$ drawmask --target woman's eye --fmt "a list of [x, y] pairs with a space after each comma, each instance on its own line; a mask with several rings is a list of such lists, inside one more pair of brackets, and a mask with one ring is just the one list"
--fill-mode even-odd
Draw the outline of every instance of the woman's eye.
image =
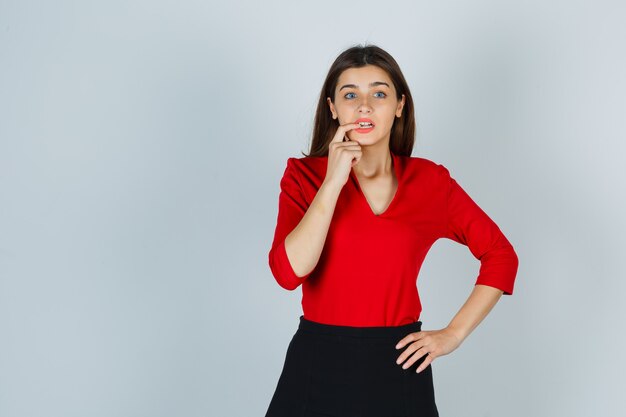
[[386, 97], [386, 94], [383, 92], [377, 92], [376, 94], [380, 93], [380, 94], [384, 95], [381, 97]]
[[353, 93], [348, 93], [343, 97], [346, 98], [350, 98], [348, 96], [352, 94], [355, 94]]

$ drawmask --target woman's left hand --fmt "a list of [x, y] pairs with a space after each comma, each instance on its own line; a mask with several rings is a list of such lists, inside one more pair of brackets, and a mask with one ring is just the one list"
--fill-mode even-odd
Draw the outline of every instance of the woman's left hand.
[[423, 356], [427, 355], [425, 359], [415, 371], [419, 373], [424, 369], [438, 357], [451, 353], [461, 344], [462, 340], [458, 335], [449, 328], [445, 328], [440, 330], [420, 331], [409, 334], [398, 342], [395, 349], [400, 349], [409, 343], [409, 345], [398, 358], [396, 363], [400, 364], [410, 357], [410, 358], [403, 366], [403, 370], [409, 367]]

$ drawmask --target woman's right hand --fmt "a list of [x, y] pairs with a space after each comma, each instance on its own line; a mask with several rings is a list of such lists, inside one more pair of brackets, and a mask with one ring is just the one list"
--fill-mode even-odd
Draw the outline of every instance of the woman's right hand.
[[358, 163], [362, 155], [361, 147], [359, 143], [351, 140], [347, 137], [346, 132], [355, 128], [359, 127], [359, 123], [349, 123], [339, 126], [332, 140], [329, 144], [328, 157], [328, 162], [326, 176], [324, 182], [334, 184], [341, 189], [344, 186], [348, 179], [352, 167]]

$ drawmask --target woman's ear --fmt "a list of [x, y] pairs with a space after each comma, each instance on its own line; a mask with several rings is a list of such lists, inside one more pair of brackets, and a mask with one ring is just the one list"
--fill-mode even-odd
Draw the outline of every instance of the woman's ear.
[[330, 97], [327, 97], [327, 102], [329, 106], [332, 116], [333, 119], [336, 119], [337, 117], [336, 112], [334, 106]]
[[397, 118], [401, 117], [403, 108], [405, 103], [405, 96], [406, 95], [402, 94], [402, 98], [398, 105], [396, 113]]

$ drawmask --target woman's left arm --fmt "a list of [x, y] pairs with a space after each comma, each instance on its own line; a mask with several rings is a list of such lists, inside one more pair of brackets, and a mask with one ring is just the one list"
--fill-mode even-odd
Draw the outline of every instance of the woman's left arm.
[[495, 222], [491, 219], [451, 176], [448, 169], [439, 164], [443, 187], [446, 191], [447, 197], [445, 207], [446, 218], [442, 236], [467, 246], [471, 252], [481, 263], [480, 270], [471, 294], [467, 300], [449, 324], [441, 330], [423, 331], [412, 333], [400, 340], [396, 347], [398, 349], [410, 344], [397, 360], [398, 365], [411, 357], [403, 366], [406, 368], [426, 355], [424, 360], [417, 370], [419, 372], [428, 366], [435, 358], [449, 353], [456, 349], [480, 323], [492, 309], [502, 295], [512, 295], [519, 262], [517, 255], [511, 244]]

